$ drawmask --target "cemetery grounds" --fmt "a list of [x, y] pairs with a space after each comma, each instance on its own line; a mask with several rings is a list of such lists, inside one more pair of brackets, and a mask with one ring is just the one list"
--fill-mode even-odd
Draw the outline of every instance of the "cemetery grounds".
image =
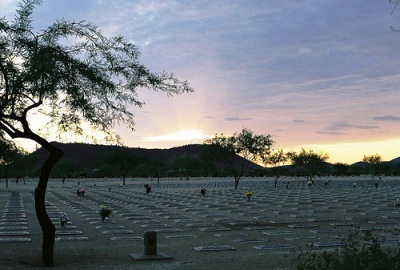
[[[310, 250], [317, 252], [333, 250], [340, 247], [351, 232], [361, 236], [366, 232], [371, 232], [383, 245], [396, 246], [400, 240], [399, 225], [400, 207], [394, 205], [400, 197], [400, 177], [383, 176], [376, 189], [370, 176], [336, 177], [316, 177], [314, 185], [309, 186], [305, 178], [281, 177], [274, 188], [274, 178], [242, 178], [236, 191], [233, 185], [233, 178], [161, 178], [159, 182], [155, 179], [126, 179], [126, 186], [121, 186], [122, 179], [66, 179], [64, 184], [60, 179], [50, 179], [46, 195], [47, 211], [56, 227], [56, 237], [53, 269], [155, 269], [295, 269], [295, 259], [303, 252]], [[16, 184], [14, 179], [10, 180], [8, 189], [3, 178], [0, 184], [0, 209], [2, 213], [0, 221], [0, 269], [42, 269], [41, 256], [42, 233], [35, 214], [33, 192], [38, 180], [29, 178]], [[144, 256], [147, 252], [144, 237], [146, 231], [156, 232], [156, 256]], [[110, 208], [113, 214], [102, 222], [99, 212], [101, 206]], [[64, 211], [70, 220], [65, 226], [61, 227], [60, 216]], [[84, 188], [88, 191], [78, 198], [77, 190]], [[146, 196], [145, 184], [151, 185], [151, 192]], [[201, 187], [207, 189], [204, 197], [200, 192]], [[248, 192], [252, 192], [251, 198], [244, 196]]]

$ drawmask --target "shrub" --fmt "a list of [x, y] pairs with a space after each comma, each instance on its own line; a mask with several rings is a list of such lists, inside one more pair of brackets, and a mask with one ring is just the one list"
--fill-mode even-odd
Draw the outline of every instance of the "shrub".
[[326, 251], [322, 252], [311, 251], [303, 252], [297, 257], [297, 269], [300, 270], [377, 270], [400, 270], [400, 252], [398, 248], [381, 247], [377, 239], [367, 232], [362, 239], [362, 243], [359, 242], [360, 238], [355, 234], [351, 234], [344, 242], [344, 247], [330, 252]]

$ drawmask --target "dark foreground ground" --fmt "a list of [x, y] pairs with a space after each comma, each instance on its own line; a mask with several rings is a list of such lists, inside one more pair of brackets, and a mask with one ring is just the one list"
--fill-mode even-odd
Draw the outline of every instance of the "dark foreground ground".
[[[286, 178], [279, 180], [275, 189], [273, 178], [242, 178], [237, 191], [233, 187], [233, 180], [229, 178], [195, 178], [188, 181], [176, 179], [161, 179], [160, 183], [150, 179], [128, 179], [126, 186], [120, 187], [121, 179], [90, 179], [84, 180], [68, 179], [64, 184], [58, 179], [52, 179], [47, 192], [47, 210], [57, 228], [53, 269], [230, 269], [295, 269], [296, 259], [302, 251], [314, 249], [318, 252], [334, 249], [349, 233], [370, 231], [381, 240], [396, 242], [400, 237], [397, 233], [400, 209], [394, 206], [400, 195], [400, 179], [392, 177], [383, 178], [376, 189], [368, 176], [353, 178], [319, 178], [310, 188], [304, 179]], [[3, 213], [0, 220], [0, 269], [30, 269], [41, 268], [41, 231], [35, 215], [32, 193], [36, 185], [36, 179], [27, 179], [26, 184], [11, 182], [6, 189], [4, 179], [0, 184], [0, 209]], [[135, 260], [145, 253], [144, 236], [145, 231], [155, 231], [157, 235], [157, 254], [171, 257], [164, 260]], [[113, 209], [113, 215], [102, 223], [98, 212], [102, 205]], [[60, 227], [59, 214], [66, 211], [71, 221], [64, 227]], [[85, 187], [88, 192], [82, 197], [77, 197], [76, 190]], [[147, 196], [143, 184], [149, 184], [153, 190]], [[254, 193], [250, 201], [244, 194], [249, 191]], [[199, 193], [202, 187], [208, 189], [204, 197]], [[326, 186], [325, 180], [331, 180]], [[153, 245], [149, 251], [155, 251]]]

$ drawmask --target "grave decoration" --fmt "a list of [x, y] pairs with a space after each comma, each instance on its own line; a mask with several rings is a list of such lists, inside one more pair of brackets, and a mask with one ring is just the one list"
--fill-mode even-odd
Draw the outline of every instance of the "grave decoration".
[[398, 198], [397, 201], [394, 205], [394, 206], [399, 207], [400, 207], [400, 202]]
[[101, 209], [99, 212], [100, 216], [101, 214], [102, 221], [103, 223], [106, 217], [109, 218], [112, 213], [112, 210], [110, 209], [106, 206], [101, 206], [100, 205]]
[[250, 200], [252, 196], [252, 192], [246, 192], [245, 195], [248, 199], [249, 200]]
[[87, 192], [86, 188], [80, 188], [82, 189], [78, 189], [77, 192], [78, 197], [80, 197], [84, 195], [85, 195], [86, 191]]
[[144, 185], [146, 190], [146, 195], [148, 195], [151, 191], [151, 187], [147, 184]]
[[60, 219], [61, 225], [63, 228], [65, 224], [66, 225], [69, 220], [67, 215], [64, 211], [62, 214], [61, 212]]

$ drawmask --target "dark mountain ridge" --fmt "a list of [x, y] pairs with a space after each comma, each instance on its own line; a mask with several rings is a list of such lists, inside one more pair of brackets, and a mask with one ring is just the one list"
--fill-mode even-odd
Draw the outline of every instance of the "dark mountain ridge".
[[[65, 143], [51, 142], [57, 147], [64, 151], [64, 155], [60, 161], [66, 161], [72, 164], [78, 165], [82, 167], [94, 169], [101, 167], [102, 163], [102, 157], [106, 156], [120, 149], [124, 149], [128, 151], [132, 154], [138, 157], [146, 157], [160, 161], [167, 164], [172, 158], [184, 155], [201, 157], [204, 145], [198, 144], [194, 144], [171, 148], [169, 149], [157, 149], [135, 148], [131, 148], [113, 145], [100, 145], [80, 143]], [[48, 152], [42, 148], [41, 147], [31, 154], [36, 156], [37, 160], [34, 167], [39, 168], [48, 157]], [[263, 169], [263, 167], [251, 162], [248, 168], [250, 170], [256, 170]], [[218, 169], [222, 169], [226, 167], [221, 160], [214, 163], [217, 170]], [[238, 155], [234, 163], [240, 166], [240, 165], [243, 158]]]

